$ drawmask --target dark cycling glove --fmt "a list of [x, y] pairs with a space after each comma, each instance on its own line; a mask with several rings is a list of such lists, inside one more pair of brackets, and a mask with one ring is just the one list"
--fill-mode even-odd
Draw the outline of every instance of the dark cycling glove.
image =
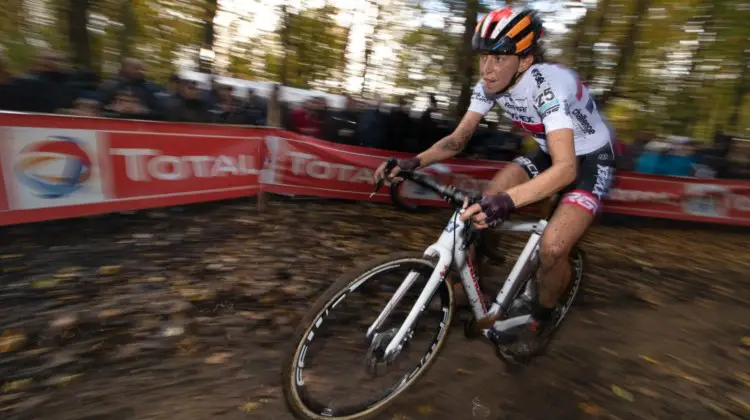
[[486, 219], [485, 223], [490, 226], [493, 226], [506, 220], [515, 209], [515, 205], [509, 195], [503, 192], [497, 195], [483, 197], [479, 204], [483, 213], [486, 215]]
[[398, 159], [398, 167], [402, 170], [410, 172], [414, 171], [420, 167], [420, 158], [416, 157], [405, 159]]

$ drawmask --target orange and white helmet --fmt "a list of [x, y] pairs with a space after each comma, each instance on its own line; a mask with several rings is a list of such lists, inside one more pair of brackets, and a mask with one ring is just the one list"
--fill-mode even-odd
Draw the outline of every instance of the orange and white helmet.
[[523, 56], [533, 51], [544, 32], [542, 23], [536, 12], [530, 9], [518, 9], [511, 6], [491, 11], [478, 22], [472, 41], [473, 49], [478, 52], [488, 54], [514, 55]]

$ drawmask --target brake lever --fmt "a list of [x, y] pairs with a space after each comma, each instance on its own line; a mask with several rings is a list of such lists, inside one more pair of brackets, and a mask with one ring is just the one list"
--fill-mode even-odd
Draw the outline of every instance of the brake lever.
[[390, 173], [398, 164], [398, 160], [394, 157], [390, 157], [387, 162], [383, 175], [377, 182], [373, 192], [370, 194], [369, 198], [374, 197], [378, 191], [382, 188], [385, 183], [387, 175], [385, 175]]
[[[465, 233], [464, 241], [463, 250], [465, 250], [478, 238], [479, 232], [478, 230], [473, 228], [473, 224], [470, 218], [465, 221], [464, 231]], [[481, 201], [482, 197], [480, 193], [473, 192], [468, 195], [467, 208]]]

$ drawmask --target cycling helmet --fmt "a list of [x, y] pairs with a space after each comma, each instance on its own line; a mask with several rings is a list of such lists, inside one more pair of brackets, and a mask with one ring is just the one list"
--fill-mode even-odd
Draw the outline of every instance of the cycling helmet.
[[525, 56], [533, 51], [544, 32], [541, 20], [535, 11], [530, 9], [518, 9], [511, 6], [491, 11], [478, 22], [472, 41], [473, 49], [478, 52], [487, 54], [512, 55]]

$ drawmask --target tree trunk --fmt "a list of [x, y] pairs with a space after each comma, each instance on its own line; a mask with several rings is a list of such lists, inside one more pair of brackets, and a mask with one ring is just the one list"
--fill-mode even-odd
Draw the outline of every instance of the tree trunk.
[[[202, 43], [202, 48], [213, 51], [215, 33], [214, 22], [218, 9], [218, 0], [206, 0], [206, 7], [208, 11], [208, 16], [207, 16], [203, 26]], [[213, 60], [201, 57], [199, 57], [199, 71], [203, 73], [213, 73]]]
[[739, 124], [740, 113], [744, 97], [750, 92], [750, 80], [747, 76], [748, 68], [750, 65], [750, 55], [746, 49], [743, 54], [742, 67], [740, 71], [740, 79], [738, 84], [734, 90], [734, 94], [732, 103], [731, 114], [728, 123], [728, 128], [731, 130], [739, 131], [738, 122]]
[[123, 26], [118, 35], [118, 46], [121, 60], [131, 56], [132, 52], [132, 46], [133, 42], [132, 39], [135, 34], [136, 26], [136, 18], [132, 0], [126, 0], [121, 3], [120, 16]]
[[72, 58], [73, 64], [80, 68], [92, 70], [92, 57], [90, 41], [88, 30], [88, 11], [91, 1], [89, 0], [71, 0], [68, 4], [67, 14], [68, 38], [71, 50], [73, 54]]
[[367, 37], [365, 51], [364, 63], [364, 67], [362, 75], [362, 82], [360, 94], [362, 96], [364, 96], [366, 85], [370, 64], [370, 58], [371, 58], [374, 41], [374, 37], [378, 34], [380, 27], [380, 18], [382, 10], [382, 6], [379, 1], [376, 5], [377, 9], [373, 29], [373, 33], [371, 37]]
[[471, 43], [475, 28], [477, 24], [477, 15], [480, 5], [478, 0], [467, 0], [465, 8], [464, 32], [463, 32], [461, 48], [458, 56], [459, 62], [457, 63], [458, 77], [461, 86], [458, 101], [456, 107], [456, 114], [457, 118], [461, 118], [467, 110], [470, 104], [473, 87], [472, 83], [475, 71], [475, 60], [473, 56], [473, 51]]
[[281, 39], [283, 55], [280, 72], [280, 82], [282, 86], [288, 85], [288, 77], [289, 51], [291, 47], [290, 42], [290, 35], [291, 31], [290, 24], [290, 18], [287, 7], [284, 3], [281, 7]]
[[[597, 10], [601, 13], [595, 25], [595, 37], [587, 48], [585, 56], [582, 53], [580, 62], [582, 66], [581, 80], [588, 83], [594, 76], [596, 67], [594, 63], [595, 53], [594, 46], [603, 30], [606, 24], [607, 18], [607, 11], [612, 0], [602, 0], [600, 5], [597, 6]], [[585, 37], [586, 28], [585, 26], [577, 37], [574, 47], [577, 55], [582, 47], [582, 44]]]
[[636, 43], [639, 38], [641, 26], [639, 24], [647, 11], [651, 0], [637, 0], [635, 15], [626, 35], [621, 52], [613, 73], [614, 79], [611, 88], [602, 95], [599, 103], [604, 110], [610, 100], [620, 94], [624, 75], [626, 74], [628, 67], [635, 52]]

